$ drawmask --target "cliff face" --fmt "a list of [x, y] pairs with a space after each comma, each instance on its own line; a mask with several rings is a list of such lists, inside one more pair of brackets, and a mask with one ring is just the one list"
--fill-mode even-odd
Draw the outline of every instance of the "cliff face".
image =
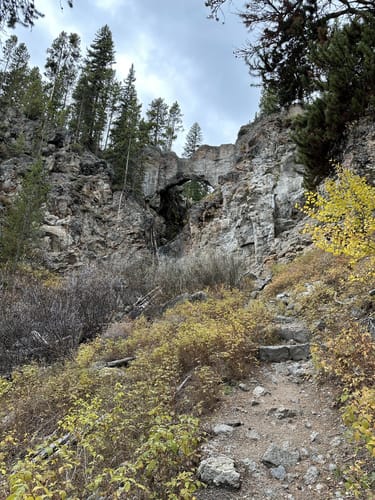
[[210, 251], [217, 249], [245, 257], [250, 265], [260, 265], [276, 251], [286, 253], [293, 247], [294, 251], [308, 242], [294, 230], [301, 219], [301, 215], [295, 208], [296, 203], [303, 198], [303, 167], [295, 162], [295, 148], [289, 137], [287, 122], [283, 117], [275, 116], [241, 128], [231, 159], [231, 164], [226, 173], [218, 177], [218, 185], [213, 193], [192, 208], [190, 212], [188, 222], [183, 232], [184, 245], [179, 245], [185, 251], [205, 250]]
[[[70, 145], [67, 137], [60, 137], [58, 141], [56, 135], [42, 151], [43, 160], [49, 175], [50, 191], [45, 209], [40, 242], [42, 261], [48, 268], [60, 271], [84, 265], [96, 260], [116, 258], [126, 262], [136, 254], [149, 253], [154, 241], [154, 233], [163, 233], [163, 220], [132, 199], [121, 198], [121, 193], [111, 191], [111, 167], [104, 161], [99, 159], [89, 152], [78, 152]], [[23, 175], [33, 161], [32, 155], [22, 154], [0, 162], [0, 217], [20, 188]]]
[[[180, 159], [173, 153], [164, 153], [156, 149], [147, 149], [142, 165], [145, 173], [142, 187], [143, 199], [137, 201], [111, 189], [111, 166], [90, 153], [79, 151], [69, 143], [69, 138], [61, 131], [53, 132], [42, 151], [51, 186], [43, 224], [40, 244], [45, 263], [49, 268], [64, 271], [99, 259], [129, 261], [134, 255], [156, 253], [179, 256], [198, 251], [205, 252], [221, 251], [245, 258], [250, 268], [260, 269], [265, 260], [292, 255], [310, 242], [298, 232], [303, 223], [301, 213], [294, 207], [303, 197], [303, 167], [295, 162], [295, 147], [290, 139], [289, 118], [285, 115], [275, 115], [242, 127], [235, 144], [216, 147], [202, 146], [190, 160]], [[0, 217], [20, 187], [22, 176], [32, 162], [31, 131], [37, 126], [17, 121], [16, 131], [7, 131], [8, 142], [18, 143], [21, 133], [26, 138], [24, 150], [16, 155], [9, 154], [0, 164]], [[374, 181], [375, 145], [375, 123], [368, 118], [352, 126], [346, 138], [341, 162], [351, 165]], [[181, 186], [189, 180], [199, 180], [209, 186], [210, 193], [200, 201], [192, 205], [183, 196]], [[178, 212], [178, 218], [173, 218], [174, 212]], [[169, 227], [173, 219], [173, 232]]]

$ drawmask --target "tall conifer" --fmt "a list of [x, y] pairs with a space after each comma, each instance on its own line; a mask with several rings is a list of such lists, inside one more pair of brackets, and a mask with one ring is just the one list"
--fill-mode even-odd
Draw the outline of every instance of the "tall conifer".
[[26, 86], [26, 82], [29, 72], [29, 67], [28, 65], [30, 57], [27, 47], [23, 42], [17, 45], [12, 45], [10, 52], [8, 53], [8, 57], [3, 75], [1, 91], [1, 100], [3, 105], [8, 106], [17, 106], [22, 100]]
[[61, 125], [65, 123], [66, 107], [70, 97], [77, 73], [80, 56], [80, 39], [78, 35], [74, 33], [68, 34], [63, 30], [47, 50], [48, 55], [45, 66], [45, 75], [48, 80], [47, 89], [49, 96], [49, 107], [48, 111], [49, 117], [52, 122], [60, 122]]
[[165, 146], [166, 150], [171, 151], [173, 142], [177, 139], [178, 133], [183, 130], [182, 114], [181, 109], [177, 101], [175, 101], [169, 109], [168, 117], [168, 121], [166, 131], [166, 141]]
[[114, 77], [114, 71], [112, 67], [115, 61], [114, 53], [114, 45], [111, 31], [107, 25], [98, 30], [94, 40], [87, 52], [82, 71], [75, 90], [73, 94], [74, 104], [72, 127], [77, 141], [83, 144], [96, 153], [99, 151], [103, 134], [105, 130], [107, 117], [107, 110], [110, 97], [110, 90]]
[[138, 100], [135, 84], [136, 80], [134, 66], [132, 65], [123, 86], [119, 108], [119, 115], [115, 121], [111, 133], [111, 146], [109, 156], [113, 164], [115, 173], [115, 184], [128, 188], [133, 191], [137, 189], [141, 177], [141, 173], [137, 167], [137, 160], [140, 152], [144, 145], [144, 139], [142, 136], [140, 127], [141, 123], [141, 105]]
[[160, 97], [153, 100], [150, 104], [148, 109], [146, 113], [148, 122], [149, 130], [149, 143], [154, 146], [165, 147], [166, 143], [166, 138], [168, 123], [168, 117], [169, 109], [163, 98]]
[[196, 121], [191, 127], [186, 137], [186, 141], [185, 143], [183, 155], [186, 158], [191, 158], [192, 156], [202, 143], [202, 137], [203, 139], [201, 128], [199, 124]]

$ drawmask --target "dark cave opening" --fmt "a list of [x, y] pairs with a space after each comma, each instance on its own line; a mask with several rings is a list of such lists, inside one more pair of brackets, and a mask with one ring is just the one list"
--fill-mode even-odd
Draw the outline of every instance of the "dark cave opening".
[[213, 190], [210, 184], [203, 180], [190, 179], [182, 181], [181, 183], [170, 186], [160, 192], [160, 205], [157, 213], [164, 218], [166, 226], [165, 238], [169, 241], [173, 240], [182, 230], [187, 221], [188, 212], [192, 205], [198, 202]]

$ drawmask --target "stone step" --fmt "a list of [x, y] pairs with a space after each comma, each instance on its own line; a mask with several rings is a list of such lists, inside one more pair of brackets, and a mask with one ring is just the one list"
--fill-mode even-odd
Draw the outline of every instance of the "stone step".
[[294, 340], [300, 343], [306, 343], [310, 340], [311, 335], [310, 331], [302, 325], [297, 323], [296, 324], [290, 323], [292, 324], [279, 325], [275, 325], [275, 332], [281, 339], [289, 341], [290, 340]]
[[296, 361], [305, 360], [310, 357], [310, 343], [306, 343], [302, 344], [286, 345], [259, 346], [259, 358], [261, 361], [276, 362], [281, 362], [291, 360]]

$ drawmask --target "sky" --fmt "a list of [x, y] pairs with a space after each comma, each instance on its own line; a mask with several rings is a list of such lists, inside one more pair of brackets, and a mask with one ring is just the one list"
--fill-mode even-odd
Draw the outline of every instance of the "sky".
[[179, 154], [182, 152], [187, 132], [195, 121], [201, 126], [204, 144], [217, 145], [235, 142], [239, 128], [253, 119], [258, 107], [259, 97], [259, 88], [250, 85], [257, 82], [249, 76], [247, 68], [243, 60], [235, 57], [234, 50], [243, 46], [248, 38], [248, 33], [235, 12], [235, 5], [228, 5], [223, 13], [224, 23], [208, 19], [209, 10], [204, 6], [204, 0], [74, 0], [74, 9], [69, 9], [64, 0], [36, 0], [36, 7], [46, 15], [43, 19], [37, 20], [32, 30], [18, 26], [16, 33], [20, 42], [25, 42], [30, 52], [32, 65], [44, 66], [47, 49], [62, 30], [78, 33], [82, 40], [82, 54], [86, 55], [86, 49], [92, 42], [99, 28], [107, 23], [112, 32], [116, 51], [116, 73], [120, 80], [126, 79], [131, 63], [135, 67], [137, 92], [144, 113], [153, 98], [161, 97], [170, 105], [176, 100], [179, 104], [183, 114], [184, 130], [172, 148]]

